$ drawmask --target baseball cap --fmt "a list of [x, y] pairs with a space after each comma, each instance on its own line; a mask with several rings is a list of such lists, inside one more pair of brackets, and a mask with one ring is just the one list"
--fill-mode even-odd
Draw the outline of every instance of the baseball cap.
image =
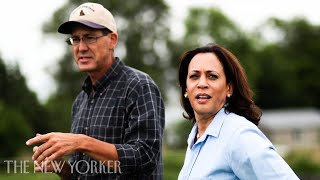
[[106, 28], [115, 33], [117, 33], [116, 23], [113, 16], [110, 12], [110, 11], [105, 8], [100, 4], [96, 3], [89, 3], [91, 2], [82, 4], [72, 11], [71, 15], [70, 13], [69, 21], [65, 22], [59, 26], [58, 31], [59, 33], [66, 34], [71, 34], [72, 29], [74, 25], [79, 23], [92, 28], [98, 29], [102, 29]]

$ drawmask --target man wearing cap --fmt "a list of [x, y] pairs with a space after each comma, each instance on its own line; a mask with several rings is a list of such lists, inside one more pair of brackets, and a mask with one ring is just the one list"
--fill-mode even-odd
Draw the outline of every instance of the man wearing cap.
[[[71, 34], [67, 41], [71, 48], [74, 56], [74, 60], [80, 70], [88, 74], [81, 91], [73, 103], [71, 133], [58, 133], [38, 134], [26, 142], [27, 145], [42, 144], [33, 148], [34, 153], [32, 158], [38, 166], [35, 171], [43, 171], [44, 167], [57, 173], [63, 179], [135, 179], [139, 180], [148, 179], [163, 179], [163, 166], [161, 149], [164, 125], [164, 104], [158, 87], [147, 74], [127, 66], [118, 58], [114, 56], [114, 49], [118, 40], [116, 24], [112, 14], [100, 4], [92, 3], [84, 3], [75, 9], [71, 14], [69, 20], [61, 25], [57, 31], [63, 34]], [[62, 156], [70, 156], [70, 160], [64, 160]]]

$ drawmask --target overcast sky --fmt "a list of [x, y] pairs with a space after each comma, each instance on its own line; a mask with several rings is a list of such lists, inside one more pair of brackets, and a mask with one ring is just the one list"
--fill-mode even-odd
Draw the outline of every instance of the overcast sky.
[[[55, 10], [66, 2], [65, 0], [30, 0], [26, 1], [16, 0], [11, 0], [5, 2], [0, 11], [1, 31], [0, 36], [0, 56], [8, 63], [19, 63], [22, 72], [27, 79], [27, 83], [30, 88], [37, 93], [40, 100], [45, 100], [55, 87], [51, 76], [48, 72], [52, 69], [57, 62], [57, 60], [63, 53], [61, 42], [43, 37], [41, 31], [41, 25], [50, 17]], [[170, 14], [171, 18], [172, 33], [177, 35], [184, 32], [182, 23], [186, 15], [188, 8], [193, 7], [216, 7], [221, 9], [225, 15], [235, 22], [245, 30], [250, 30], [262, 23], [269, 17], [276, 17], [287, 20], [297, 16], [303, 16], [311, 22], [315, 24], [320, 24], [319, 1], [315, 0], [294, 1], [284, 0], [230, 0], [166, 0], [172, 10]]]

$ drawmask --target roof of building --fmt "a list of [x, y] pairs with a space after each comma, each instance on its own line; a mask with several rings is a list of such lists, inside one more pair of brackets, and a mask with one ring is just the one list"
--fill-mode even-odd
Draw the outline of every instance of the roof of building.
[[259, 122], [259, 127], [262, 127], [270, 129], [303, 129], [313, 128], [315, 127], [320, 129], [320, 110], [318, 110], [313, 108], [310, 108], [306, 109], [293, 109], [271, 110], [267, 110], [263, 111], [263, 112], [260, 123]]

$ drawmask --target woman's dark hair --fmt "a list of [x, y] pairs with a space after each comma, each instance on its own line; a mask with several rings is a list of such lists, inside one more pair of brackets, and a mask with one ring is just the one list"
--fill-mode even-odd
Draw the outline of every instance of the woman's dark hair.
[[259, 123], [262, 112], [260, 108], [254, 103], [253, 96], [253, 92], [250, 87], [247, 78], [246, 74], [238, 59], [231, 52], [225, 48], [221, 46], [213, 44], [209, 44], [209, 45], [202, 47], [197, 48], [186, 52], [181, 55], [178, 75], [180, 88], [181, 88], [181, 104], [187, 114], [182, 114], [187, 119], [195, 121], [195, 117], [193, 109], [188, 98], [185, 98], [184, 95], [186, 91], [186, 83], [188, 71], [188, 67], [190, 62], [194, 56], [200, 53], [211, 53], [215, 54], [221, 63], [222, 63], [227, 83], [232, 83], [233, 87], [233, 93], [231, 97], [227, 99], [227, 105], [225, 108], [225, 112], [232, 112], [239, 115], [244, 117], [256, 125]]

